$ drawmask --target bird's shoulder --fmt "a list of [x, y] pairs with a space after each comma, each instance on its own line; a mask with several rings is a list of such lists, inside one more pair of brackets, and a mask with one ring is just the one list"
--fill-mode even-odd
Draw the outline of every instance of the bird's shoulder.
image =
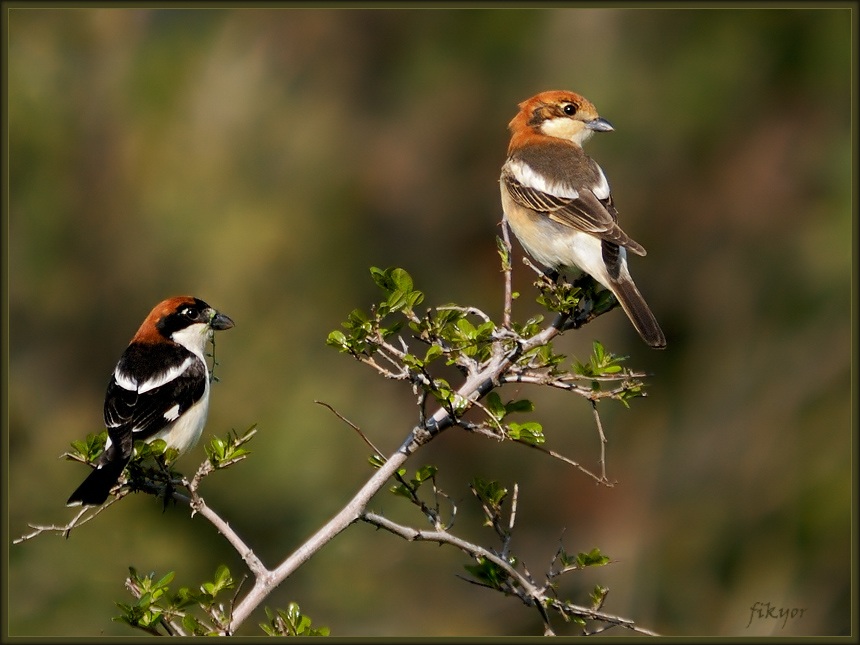
[[190, 357], [194, 356], [188, 349], [176, 343], [170, 342], [160, 342], [158, 343], [132, 343], [126, 348], [117, 364], [117, 371], [123, 374], [132, 376], [139, 381], [145, 381], [156, 375], [177, 367], [181, 365]]
[[550, 183], [564, 185], [577, 189], [599, 184], [602, 176], [602, 171], [596, 162], [584, 152], [582, 148], [574, 143], [552, 137], [545, 137], [512, 150], [508, 157], [509, 162], [526, 166], [532, 173], [547, 179]]

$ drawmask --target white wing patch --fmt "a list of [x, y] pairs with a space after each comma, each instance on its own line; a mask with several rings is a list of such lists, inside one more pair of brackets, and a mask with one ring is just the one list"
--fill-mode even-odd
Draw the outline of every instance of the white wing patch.
[[142, 394], [149, 391], [157, 388], [177, 378], [189, 368], [196, 357], [189, 357], [180, 365], [169, 369], [142, 383], [137, 389], [138, 393]]
[[[563, 184], [556, 182], [550, 182], [542, 175], [533, 170], [529, 165], [522, 161], [517, 159], [513, 159], [508, 162], [508, 168], [515, 179], [521, 184], [529, 188], [561, 198], [576, 199], [579, 197], [578, 191], [569, 185]], [[602, 183], [606, 183], [605, 176]], [[607, 195], [608, 193], [608, 183], [607, 185]]]
[[114, 378], [118, 386], [119, 386], [126, 390], [133, 392], [137, 390], [137, 380], [130, 375], [124, 373], [117, 367], [114, 372]]
[[604, 200], [610, 197], [610, 188], [608, 182], [602, 169], [598, 165], [599, 175], [599, 183], [591, 189], [597, 199]]
[[178, 418], [180, 406], [176, 404], [166, 411], [164, 412], [163, 417], [167, 422], [171, 422]]

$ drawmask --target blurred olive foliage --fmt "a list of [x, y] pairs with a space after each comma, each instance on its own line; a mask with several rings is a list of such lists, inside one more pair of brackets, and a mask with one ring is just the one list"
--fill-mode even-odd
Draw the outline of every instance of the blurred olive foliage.
[[[440, 484], [461, 507], [453, 530], [492, 543], [466, 486], [473, 475], [521, 486], [513, 548], [539, 577], [562, 539], [569, 552], [599, 547], [615, 564], [562, 581], [561, 595], [584, 602], [596, 582], [611, 588], [604, 608], [668, 635], [833, 635], [850, 630], [851, 426], [851, 17], [849, 9], [623, 9], [459, 10], [260, 9], [25, 9], [8, 12], [9, 245], [8, 517], [10, 538], [27, 532], [27, 522], [64, 524], [72, 514], [62, 504], [86, 470], [57, 458], [72, 441], [101, 430], [102, 396], [113, 365], [150, 306], [165, 296], [193, 293], [232, 316], [237, 326], [217, 339], [217, 374], [206, 437], [259, 424], [250, 460], [207, 481], [203, 494], [272, 567], [343, 505], [370, 474], [368, 449], [345, 424], [314, 400], [326, 401], [363, 429], [382, 450], [394, 450], [417, 417], [412, 394], [325, 346], [325, 339], [353, 307], [365, 307], [377, 297], [367, 267], [403, 266], [433, 306], [453, 301], [500, 315], [502, 288], [495, 242], [500, 214], [497, 180], [516, 103], [544, 89], [573, 89], [591, 99], [616, 130], [588, 143], [610, 179], [624, 228], [650, 251], [631, 270], [670, 339], [665, 353], [647, 350], [618, 310], [559, 340], [558, 350], [585, 360], [595, 337], [651, 376], [648, 399], [602, 408], [611, 490], [536, 452], [451, 431], [408, 462], [437, 464]], [[114, 621], [128, 566], [160, 575], [175, 569], [177, 585], [196, 585], [224, 562], [238, 579], [243, 564], [206, 522], [134, 495], [64, 540], [48, 535], [8, 549], [8, 634], [19, 636], [131, 634]], [[302, 568], [265, 603], [282, 609], [292, 600], [334, 636], [538, 635], [534, 611], [461, 580], [465, 555], [353, 526]], [[596, 469], [600, 448], [589, 405], [577, 397], [525, 387], [508, 390], [508, 398], [533, 397], [550, 446]], [[522, 321], [540, 310], [517, 246], [515, 317]], [[802, 618], [786, 622], [750, 616], [756, 601], [782, 608], [806, 608]], [[419, 526], [422, 520], [392, 495], [382, 495], [372, 507]], [[200, 448], [179, 464], [190, 472], [204, 456]], [[242, 631], [258, 635], [262, 613]]]

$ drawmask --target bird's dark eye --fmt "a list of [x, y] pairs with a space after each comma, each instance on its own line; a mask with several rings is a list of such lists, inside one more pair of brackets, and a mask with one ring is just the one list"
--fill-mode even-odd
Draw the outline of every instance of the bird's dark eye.
[[190, 307], [184, 307], [179, 312], [181, 316], [187, 317], [192, 320], [198, 317], [198, 312], [194, 308]]
[[572, 104], [565, 104], [563, 107], [563, 111], [566, 115], [571, 116], [575, 115], [577, 110], [577, 109], [576, 105]]

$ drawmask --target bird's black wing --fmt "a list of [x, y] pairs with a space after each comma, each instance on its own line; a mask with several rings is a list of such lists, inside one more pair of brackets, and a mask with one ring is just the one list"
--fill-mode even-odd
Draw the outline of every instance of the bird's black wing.
[[[126, 351], [118, 364], [109, 384], [105, 400], [104, 417], [112, 441], [127, 445], [129, 453], [134, 440], [144, 440], [150, 438], [178, 418], [204, 395], [208, 371], [206, 365], [199, 357], [179, 345], [150, 346], [141, 348], [131, 345]], [[130, 374], [138, 374], [138, 379], [132, 378]]]

